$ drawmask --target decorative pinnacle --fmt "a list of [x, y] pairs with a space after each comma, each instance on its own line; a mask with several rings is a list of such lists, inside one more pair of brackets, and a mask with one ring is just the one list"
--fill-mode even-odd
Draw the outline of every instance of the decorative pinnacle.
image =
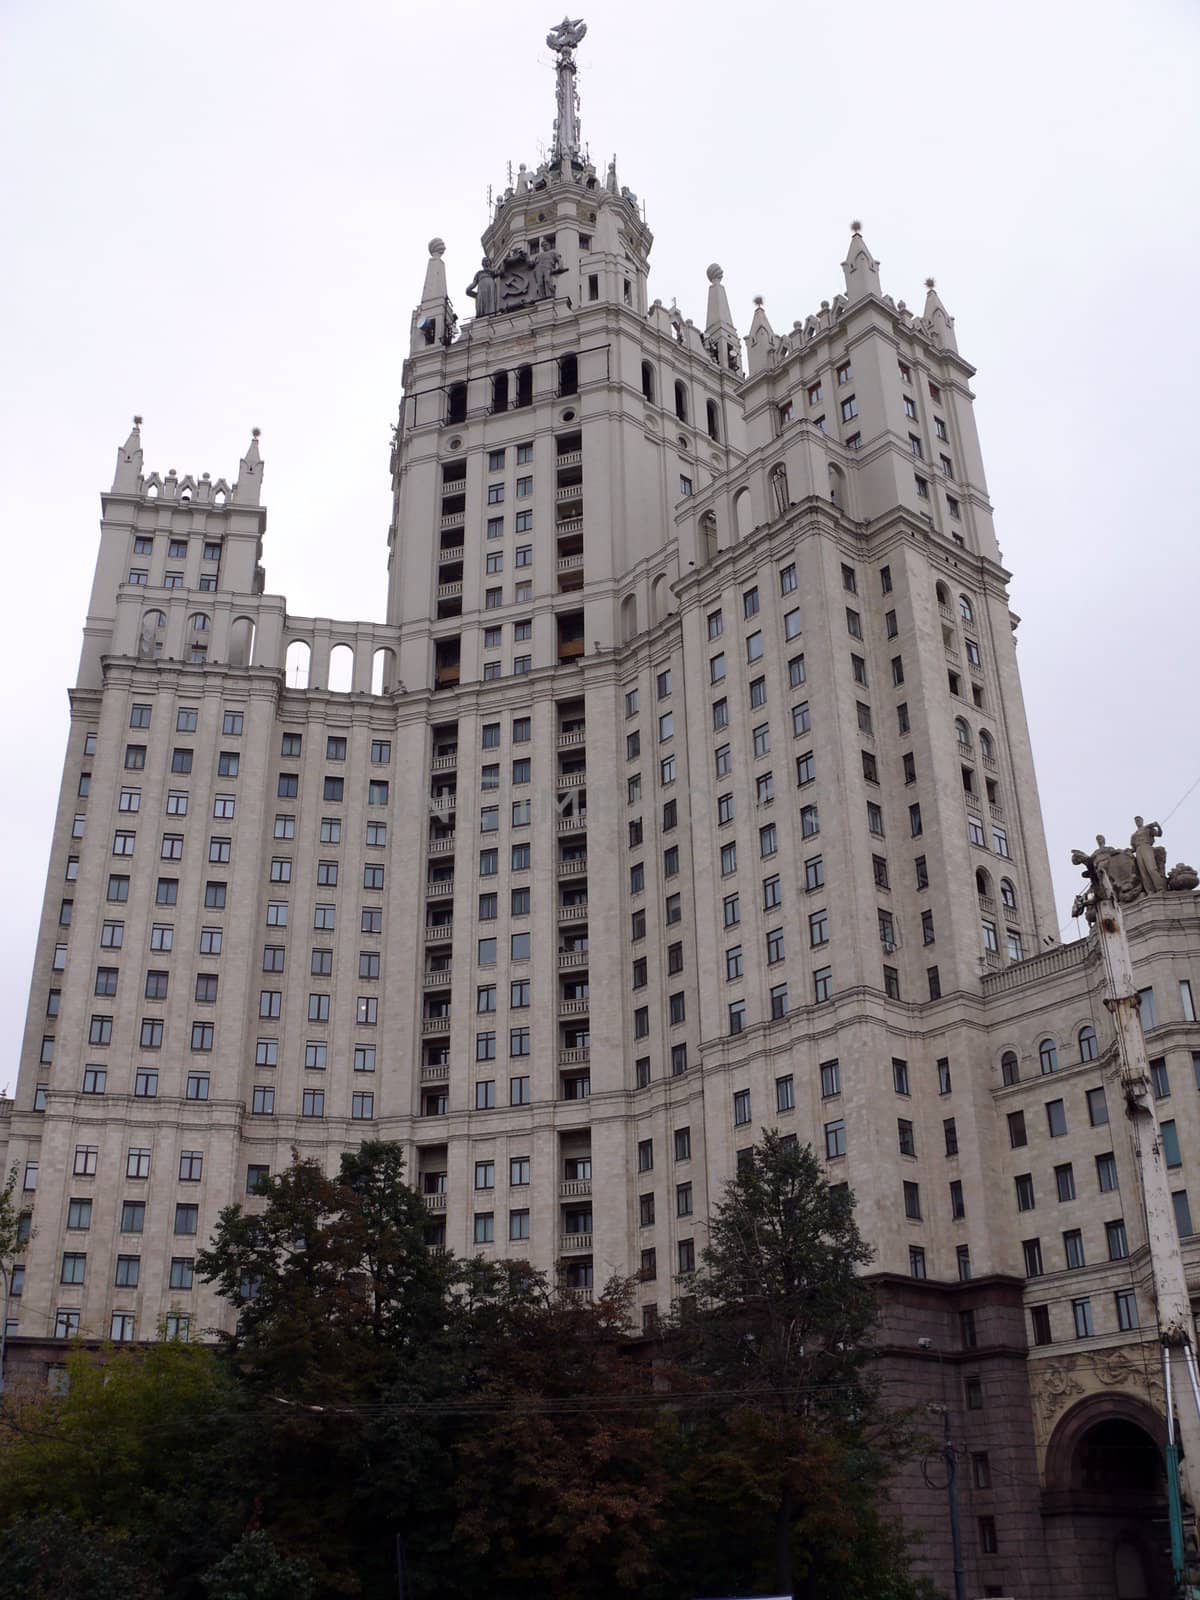
[[860, 220], [852, 220], [850, 223], [850, 230], [853, 235], [861, 234], [863, 225]]
[[933, 290], [936, 285], [936, 281], [934, 277], [930, 276], [924, 280], [924, 286], [929, 290]]
[[252, 433], [252, 438], [256, 439], [261, 436], [261, 429], [258, 427], [253, 427], [251, 431]]
[[713, 283], [721, 281], [723, 277], [723, 270], [718, 263], [712, 263], [706, 270], [706, 274], [709, 281]]
[[764, 297], [760, 295], [753, 296], [753, 304], [757, 307], [762, 307], [764, 304]]
[[140, 427], [143, 421], [143, 417], [141, 415], [135, 414], [133, 418], [133, 425], [136, 427]]

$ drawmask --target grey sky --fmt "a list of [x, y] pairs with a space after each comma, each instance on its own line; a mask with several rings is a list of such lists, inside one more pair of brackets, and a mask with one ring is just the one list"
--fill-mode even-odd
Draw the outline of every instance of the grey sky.
[[[703, 318], [706, 264], [717, 259], [743, 330], [759, 293], [779, 331], [840, 290], [848, 219], [861, 216], [887, 291], [920, 307], [923, 277], [933, 272], [976, 380], [978, 422], [1020, 629], [1019, 654], [1063, 922], [1075, 887], [1068, 849], [1100, 830], [1123, 842], [1136, 810], [1162, 818], [1200, 774], [1191, 627], [1197, 571], [1193, 476], [1200, 353], [1194, 309], [1200, 184], [1199, 9], [1171, 0], [931, 0], [916, 9], [881, 0], [669, 5], [594, 0], [579, 61], [583, 132], [597, 164], [617, 152], [621, 179], [644, 197], [654, 234], [652, 293]], [[267, 584], [301, 614], [382, 616], [389, 507], [388, 446], [409, 322], [432, 234], [445, 237], [451, 290], [463, 315], [490, 183], [503, 187], [506, 161], [536, 163], [552, 126], [551, 0], [415, 8], [409, 4], [128, 0], [7, 0], [0, 67], [4, 468], [0, 481], [10, 622], [0, 637], [9, 755], [0, 800], [7, 853], [0, 1086], [13, 1081], [98, 519], [98, 500], [134, 411], [143, 413], [147, 468], [232, 476], [253, 424], [264, 429]], [[1200, 787], [1165, 830], [1170, 861], [1200, 857]]]

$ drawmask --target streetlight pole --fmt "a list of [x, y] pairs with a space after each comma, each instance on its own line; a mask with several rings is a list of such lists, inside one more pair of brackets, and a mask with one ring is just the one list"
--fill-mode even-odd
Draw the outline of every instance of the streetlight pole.
[[943, 1401], [940, 1407], [943, 1419], [943, 1437], [942, 1454], [947, 1476], [946, 1485], [951, 1533], [955, 1600], [967, 1600], [966, 1577], [963, 1562], [961, 1533], [957, 1489], [957, 1457], [951, 1434], [950, 1410], [946, 1398], [943, 1354], [940, 1347], [927, 1337], [917, 1341], [922, 1349], [936, 1354], [939, 1364]]

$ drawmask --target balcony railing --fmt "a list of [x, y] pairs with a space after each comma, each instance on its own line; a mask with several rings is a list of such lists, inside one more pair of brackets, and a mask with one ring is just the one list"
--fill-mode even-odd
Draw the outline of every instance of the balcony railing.
[[996, 902], [992, 897], [984, 895], [978, 895], [978, 904], [981, 911], [987, 914], [993, 914], [996, 910]]
[[446, 1196], [445, 1192], [425, 1194], [422, 1197], [427, 1208], [431, 1211], [444, 1211], [446, 1207]]
[[455, 792], [450, 794], [434, 795], [429, 797], [427, 804], [428, 812], [436, 814], [442, 814], [454, 812], [457, 806], [457, 796]]
[[559, 748], [571, 747], [584, 744], [586, 740], [586, 729], [563, 732], [559, 731], [557, 742]]
[[450, 985], [452, 978], [451, 968], [425, 969], [423, 977], [424, 987], [438, 987]]
[[558, 1051], [558, 1064], [563, 1067], [589, 1064], [590, 1058], [590, 1047], [584, 1045], [583, 1047], [563, 1048]]
[[431, 838], [428, 843], [427, 852], [430, 856], [449, 854], [454, 851], [455, 834], [451, 832], [450, 834], [436, 838]]
[[570, 999], [562, 998], [559, 1003], [559, 1014], [564, 1016], [589, 1013], [590, 1008], [590, 1000], [586, 998], [580, 999]]
[[437, 771], [454, 769], [457, 765], [457, 753], [449, 755], [434, 756], [431, 763], [431, 770]]
[[426, 883], [426, 894], [432, 896], [453, 896], [454, 878], [450, 877], [445, 879], [429, 879]]
[[557, 824], [559, 832], [567, 832], [585, 830], [587, 825], [587, 811], [573, 811], [561, 817]]
[[583, 484], [577, 484], [556, 488], [555, 495], [556, 502], [566, 502], [574, 500], [582, 500], [583, 492]]
[[559, 875], [574, 875], [587, 873], [587, 855], [579, 857], [566, 858], [559, 861]]
[[560, 969], [582, 967], [588, 965], [588, 951], [573, 951], [559, 951], [558, 964]]
[[451, 1027], [451, 1019], [448, 1014], [443, 1016], [428, 1017], [422, 1018], [422, 1036], [437, 1036], [449, 1034]]
[[555, 531], [557, 536], [561, 536], [581, 532], [583, 528], [583, 521], [582, 516], [562, 518], [555, 523]]
[[592, 1233], [562, 1233], [560, 1247], [564, 1253], [590, 1253], [592, 1249]]
[[989, 810], [991, 817], [995, 820], [1000, 821], [1004, 821], [1004, 811], [1003, 806], [992, 801], [989, 805]]
[[456, 560], [462, 560], [464, 555], [464, 545], [460, 543], [453, 546], [441, 548], [438, 553], [439, 563]]
[[994, 771], [998, 770], [998, 764], [995, 758], [984, 753], [981, 758], [984, 766], [988, 769]]
[[587, 919], [588, 909], [586, 902], [582, 904], [562, 905], [558, 908], [558, 916], [560, 921]]
[[425, 940], [448, 940], [452, 937], [453, 921], [431, 922], [425, 925]]
[[443, 1064], [421, 1064], [420, 1081], [424, 1084], [434, 1084], [448, 1081], [450, 1070], [449, 1063]]
[[568, 571], [577, 569], [582, 570], [584, 562], [583, 552], [559, 557], [556, 561], [556, 570], [560, 572]]
[[562, 1180], [560, 1187], [560, 1197], [566, 1199], [590, 1196], [592, 1192], [592, 1183], [590, 1178], [586, 1179]]
[[559, 773], [557, 780], [558, 788], [584, 787], [587, 783], [587, 777], [586, 770], [573, 772]]
[[938, 610], [943, 618], [951, 622], [955, 621], [954, 613], [950, 607], [944, 604], [939, 603]]
[[559, 455], [555, 458], [556, 468], [562, 469], [582, 463], [582, 449], [570, 451]]
[[463, 585], [461, 581], [438, 584], [435, 596], [438, 600], [461, 597], [463, 590]]
[[463, 526], [465, 519], [465, 513], [463, 512], [444, 514], [440, 519], [440, 529], [445, 529]]

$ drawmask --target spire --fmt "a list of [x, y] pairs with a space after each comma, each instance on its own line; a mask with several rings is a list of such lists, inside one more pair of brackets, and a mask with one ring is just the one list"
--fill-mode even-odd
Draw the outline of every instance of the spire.
[[862, 223], [856, 220], [851, 223], [851, 241], [846, 260], [842, 264], [845, 277], [847, 303], [854, 303], [871, 295], [881, 297], [881, 286], [879, 276], [879, 264], [872, 255], [862, 236]]
[[755, 296], [755, 310], [749, 333], [746, 337], [748, 373], [752, 376], [767, 369], [771, 364], [772, 354], [776, 345], [776, 336], [767, 316], [762, 296]]
[[421, 301], [423, 307], [445, 299], [447, 295], [447, 285], [445, 268], [443, 259], [446, 246], [442, 239], [435, 237], [428, 243], [429, 259], [426, 269]]
[[451, 342], [456, 329], [456, 317], [448, 297], [444, 260], [445, 242], [436, 236], [428, 244], [429, 258], [426, 268], [421, 300], [413, 316], [410, 333], [410, 353], [415, 354], [422, 348]]
[[546, 43], [556, 54], [556, 114], [552, 146], [551, 165], [579, 159], [581, 145], [578, 95], [575, 84], [576, 70], [574, 51], [587, 32], [586, 24], [580, 19], [572, 20], [565, 16], [563, 21], [548, 32]]
[[936, 291], [935, 279], [931, 277], [924, 280], [927, 293], [923, 317], [933, 341], [949, 351], [957, 352], [957, 345], [954, 333], [954, 319], [950, 317]]
[[141, 416], [135, 414], [131, 431], [125, 443], [119, 450], [113, 484], [113, 493], [139, 493], [141, 484], [143, 456], [140, 435]]
[[260, 501], [263, 468], [258, 442], [261, 430], [256, 427], [252, 429], [251, 443], [240, 463], [238, 477], [234, 485], [232, 499], [236, 503], [258, 506]]
[[607, 168], [606, 185], [607, 192], [617, 196], [620, 192], [617, 172], [615, 152]]
[[720, 367], [736, 372], [740, 370], [740, 341], [723, 284], [723, 269], [716, 262], [706, 268], [709, 284], [704, 335], [704, 344]]

